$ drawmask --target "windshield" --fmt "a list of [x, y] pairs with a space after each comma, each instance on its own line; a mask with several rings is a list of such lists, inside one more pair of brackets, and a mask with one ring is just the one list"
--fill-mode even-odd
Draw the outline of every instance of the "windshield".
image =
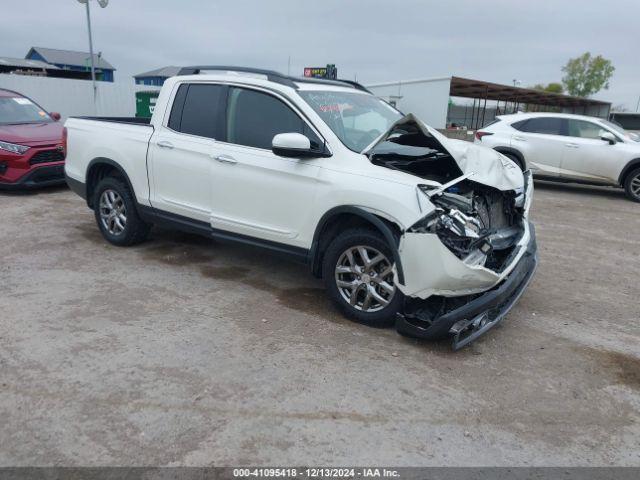
[[360, 92], [302, 90], [297, 93], [311, 106], [346, 146], [353, 151], [361, 152], [379, 136], [390, 128], [392, 124], [402, 117], [401, 113], [383, 101], [372, 95]]
[[16, 124], [52, 122], [53, 121], [43, 109], [28, 99], [23, 97], [0, 97], [0, 124]]
[[640, 137], [626, 130], [619, 125], [610, 121], [605, 120], [601, 120], [601, 122], [619, 134], [628, 139], [635, 141], [640, 141]]

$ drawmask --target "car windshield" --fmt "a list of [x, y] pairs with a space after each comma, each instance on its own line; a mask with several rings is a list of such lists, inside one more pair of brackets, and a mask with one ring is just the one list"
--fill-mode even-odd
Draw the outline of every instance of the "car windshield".
[[361, 152], [379, 136], [390, 128], [392, 124], [402, 117], [401, 113], [388, 104], [372, 95], [361, 92], [303, 90], [298, 92], [303, 99], [311, 106], [345, 145], [350, 149], [357, 152]]
[[640, 137], [633, 133], [626, 130], [619, 125], [610, 121], [605, 120], [601, 120], [601, 122], [610, 128], [624, 137], [631, 140], [638, 142], [640, 141]]
[[43, 109], [28, 99], [23, 97], [0, 97], [0, 124], [14, 124], [37, 123], [45, 123], [53, 121]]

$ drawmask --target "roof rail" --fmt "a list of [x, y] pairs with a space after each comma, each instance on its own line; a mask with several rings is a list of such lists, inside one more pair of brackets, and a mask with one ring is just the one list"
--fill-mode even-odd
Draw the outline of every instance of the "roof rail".
[[258, 74], [266, 76], [267, 80], [296, 88], [294, 82], [288, 77], [276, 71], [247, 67], [225, 66], [210, 66], [194, 66], [182, 67], [178, 73], [178, 76], [198, 74], [204, 70], [226, 71]]
[[371, 93], [362, 85], [354, 81], [337, 79], [338, 80], [320, 78], [306, 77], [291, 77], [272, 70], [261, 69], [249, 67], [223, 66], [194, 66], [182, 67], [177, 74], [178, 76], [199, 74], [202, 71], [212, 70], [213, 71], [223, 71], [249, 73], [262, 75], [266, 76], [267, 80], [278, 83], [297, 89], [297, 85], [293, 82], [300, 82], [315, 83], [331, 85], [352, 87], [356, 89]]

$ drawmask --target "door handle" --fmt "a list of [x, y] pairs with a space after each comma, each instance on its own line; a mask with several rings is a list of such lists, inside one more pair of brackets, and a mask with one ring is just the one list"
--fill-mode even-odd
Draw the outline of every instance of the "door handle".
[[579, 145], [575, 143], [566, 143], [565, 146], [572, 148], [579, 148]]
[[219, 155], [214, 157], [214, 159], [222, 163], [235, 164], [238, 162], [234, 158], [228, 155]]
[[526, 141], [526, 138], [519, 136], [514, 136], [513, 139], [519, 141]]
[[164, 148], [173, 149], [174, 147], [172, 143], [168, 141], [161, 141], [157, 142], [158, 147]]

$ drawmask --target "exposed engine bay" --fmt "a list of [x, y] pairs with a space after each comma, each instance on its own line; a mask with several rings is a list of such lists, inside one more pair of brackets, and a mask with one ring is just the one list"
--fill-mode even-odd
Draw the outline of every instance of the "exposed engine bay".
[[372, 163], [387, 168], [403, 171], [422, 178], [436, 182], [441, 185], [420, 185], [420, 189], [429, 199], [436, 209], [407, 230], [411, 233], [435, 233], [446, 247], [469, 266], [482, 266], [499, 273], [507, 266], [524, 229], [524, 187], [511, 190], [502, 190], [473, 181], [473, 172], [465, 175], [456, 161], [437, 139], [418, 124], [409, 120], [392, 128], [386, 137], [369, 151], [369, 157]]
[[[445, 246], [468, 265], [480, 265], [499, 273], [509, 263], [509, 259], [524, 230], [523, 217], [524, 195], [520, 192], [510, 191], [504, 192], [468, 180], [464, 180], [444, 191], [430, 196], [430, 200], [437, 207], [435, 211], [410, 228], [410, 231], [436, 233]], [[429, 191], [424, 192], [429, 196]]]

